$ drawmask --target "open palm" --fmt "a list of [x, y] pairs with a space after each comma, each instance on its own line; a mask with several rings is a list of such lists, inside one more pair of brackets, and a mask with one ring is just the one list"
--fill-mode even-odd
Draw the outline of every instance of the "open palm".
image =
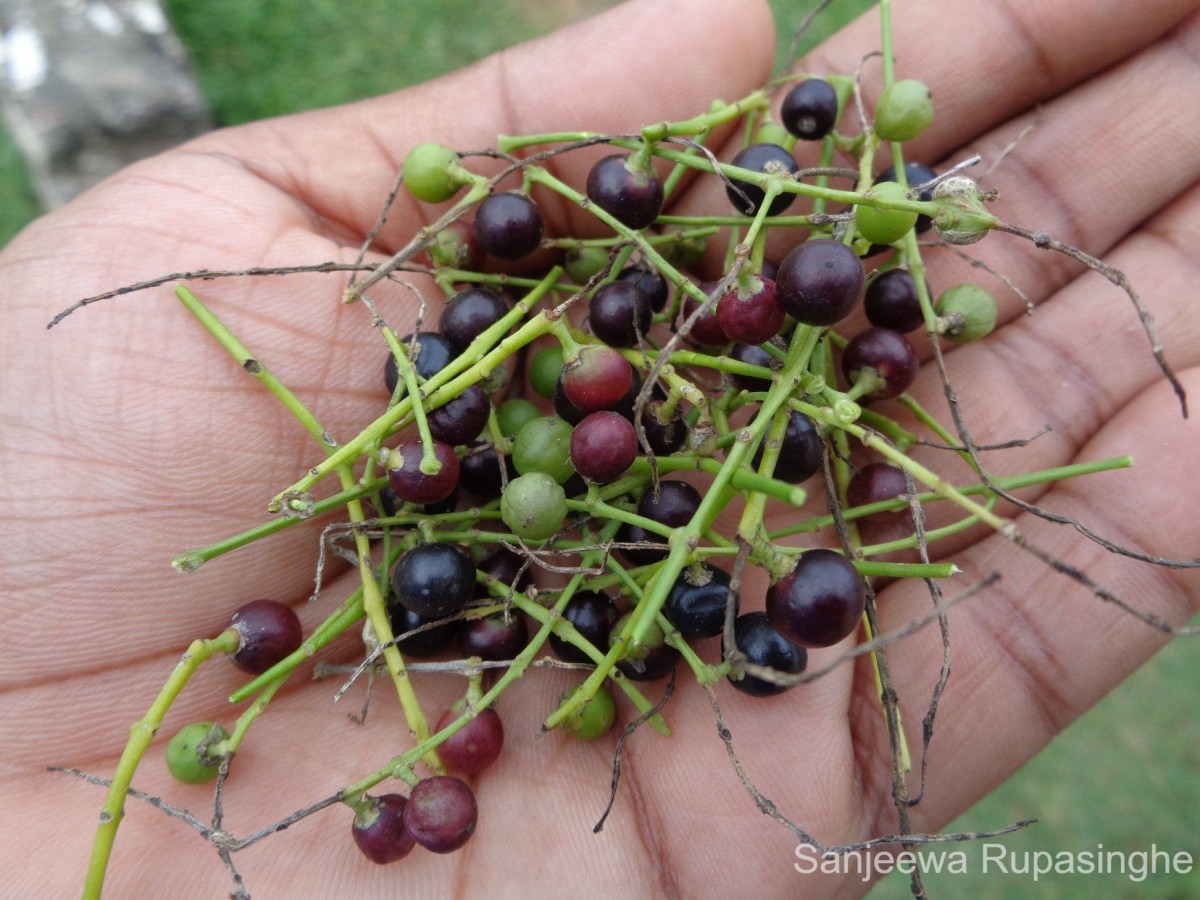
[[[317, 547], [314, 531], [294, 528], [182, 577], [166, 564], [174, 554], [260, 522], [268, 497], [320, 458], [309, 437], [198, 328], [166, 287], [92, 307], [47, 333], [43, 325], [73, 299], [167, 272], [353, 260], [410, 145], [433, 138], [465, 150], [493, 145], [496, 134], [580, 128], [617, 133], [742, 95], [764, 82], [774, 42], [766, 4], [641, 0], [433, 83], [368, 102], [220, 132], [130, 169], [24, 232], [0, 257], [3, 316], [3, 631], [0, 635], [2, 845], [24, 865], [9, 874], [12, 895], [66, 896], [81, 885], [100, 799], [99, 789], [43, 768], [54, 763], [110, 774], [132, 722], [192, 637], [215, 634], [236, 605], [262, 595], [295, 603], [307, 627], [325, 616], [333, 599], [307, 605]], [[998, 156], [1043, 105], [1040, 125], [1018, 143], [991, 180], [1004, 191], [996, 214], [1104, 256], [1140, 286], [1183, 382], [1196, 392], [1200, 334], [1191, 251], [1200, 235], [1200, 120], [1187, 116], [1199, 82], [1200, 19], [1191, 0], [1139, 6], [1107, 0], [1050, 0], [1037, 4], [923, 0], [898, 6], [895, 49], [901, 71], [932, 86], [939, 118], [912, 150], [929, 161]], [[795, 873], [795, 838], [756, 810], [729, 764], [704, 693], [684, 679], [670, 709], [673, 739], [642, 732], [628, 744], [623, 792], [602, 834], [590, 830], [607, 801], [612, 747], [535, 734], [567, 680], [539, 671], [500, 699], [508, 737], [504, 756], [479, 784], [480, 833], [455, 856], [415, 853], [397, 866], [373, 867], [347, 841], [350, 814], [334, 807], [237, 856], [255, 896], [636, 895], [724, 896], [751, 884], [757, 896], [860, 893], [861, 883]], [[947, 355], [964, 414], [981, 444], [1054, 429], [1022, 451], [1023, 469], [1131, 453], [1138, 467], [1060, 485], [1038, 501], [1089, 523], [1116, 542], [1165, 557], [1196, 556], [1196, 444], [1122, 294], [1064, 258], [994, 234], [979, 250], [1038, 304], [1032, 317], [1000, 290], [1002, 325], [991, 339]], [[950, 548], [966, 583], [1000, 570], [1000, 585], [950, 614], [954, 673], [941, 705], [924, 802], [912, 810], [916, 830], [934, 831], [983, 795], [1154, 652], [1166, 638], [1040, 565], [1000, 537], [977, 533]], [[822, 680], [765, 703], [718, 688], [742, 762], [762, 791], [821, 841], [841, 844], [896, 830], [886, 736], [866, 665], [846, 665]], [[199, 283], [195, 290], [342, 440], [378, 413], [381, 351], [363, 309], [338, 305], [343, 275], [305, 275]], [[285, 689], [238, 756], [226, 803], [226, 828], [243, 835], [364, 776], [408, 746], [397, 704], [380, 689], [364, 727], [346, 720], [325, 683]], [[113, 896], [217, 896], [230, 888], [216, 855], [185, 826], [131, 800], [109, 874]], [[1140, 565], [1023, 514], [1016, 522], [1040, 544], [1140, 607], [1179, 624], [1200, 597], [1196, 575]], [[888, 651], [910, 734], [915, 737], [942, 659], [939, 636], [925, 631]], [[232, 718], [223, 699], [241, 680], [220, 660], [204, 669], [166, 720], [168, 731], [196, 718]], [[851, 72], [878, 42], [875, 19], [856, 23], [804, 62], [812, 72]], [[930, 609], [924, 587], [905, 582], [880, 593], [882, 621], [893, 629]], [[134, 785], [179, 805], [204, 810], [211, 789], [178, 786], [150, 759]], [[394, 251], [430, 213], [401, 197], [376, 246]], [[979, 276], [950, 254], [929, 253], [935, 285]], [[377, 297], [400, 334], [417, 315], [409, 293]], [[927, 364], [913, 392], [932, 408], [945, 408], [937, 369]], [[420, 685], [433, 716], [462, 686], [452, 678]], [[592, 157], [562, 157], [560, 175], [579, 185]], [[678, 205], [695, 209], [719, 185], [694, 182]], [[344, 574], [325, 586], [325, 598], [345, 597], [354, 579]], [[549, 205], [550, 228], [566, 228], [570, 209]]]

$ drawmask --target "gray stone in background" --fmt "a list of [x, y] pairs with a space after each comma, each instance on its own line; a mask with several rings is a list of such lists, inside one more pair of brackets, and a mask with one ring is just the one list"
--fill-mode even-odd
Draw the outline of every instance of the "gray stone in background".
[[157, 0], [0, 0], [0, 65], [3, 113], [9, 130], [29, 163], [32, 181], [45, 208], [54, 208], [131, 162], [169, 148], [212, 127], [210, 116], [183, 49]]

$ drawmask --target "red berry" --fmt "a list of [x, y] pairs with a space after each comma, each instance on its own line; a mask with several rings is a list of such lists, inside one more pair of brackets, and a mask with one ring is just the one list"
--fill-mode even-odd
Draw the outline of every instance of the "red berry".
[[723, 332], [729, 339], [746, 344], [760, 344], [777, 335], [785, 323], [786, 313], [778, 301], [776, 283], [770, 279], [754, 277], [745, 290], [739, 283], [723, 294], [717, 305], [717, 320]]
[[583, 413], [614, 409], [624, 398], [632, 383], [632, 371], [629, 364], [618, 351], [609, 347], [589, 345], [582, 348], [578, 359], [564, 367], [562, 378], [566, 398]]
[[844, 352], [842, 363], [843, 373], [852, 385], [870, 369], [880, 378], [879, 384], [863, 396], [875, 399], [892, 399], [910, 387], [917, 375], [920, 363], [915, 351], [902, 334], [890, 329], [875, 327], [861, 332], [850, 341]]
[[406, 798], [398, 794], [387, 794], [377, 797], [368, 797], [364, 805], [356, 814], [352, 824], [352, 836], [360, 851], [374, 863], [382, 865], [403, 859], [413, 848], [416, 843], [403, 824], [403, 812], [407, 803]]
[[435, 853], [448, 853], [458, 849], [471, 837], [477, 823], [477, 804], [471, 788], [463, 781], [452, 776], [434, 776], [420, 781], [412, 790], [403, 814], [404, 824], [417, 843]]
[[837, 643], [855, 631], [865, 609], [865, 594], [862, 580], [852, 563], [843, 556], [831, 550], [820, 548], [801, 553], [794, 570], [769, 588], [766, 600], [766, 611], [771, 625], [788, 640], [799, 646], [809, 648], [825, 647]]
[[440, 441], [433, 441], [433, 453], [441, 464], [441, 470], [435, 475], [427, 475], [419, 469], [423, 455], [423, 443], [418, 439], [411, 439], [401, 443], [389, 454], [387, 473], [389, 484], [398, 498], [404, 501], [420, 505], [435, 503], [448, 497], [458, 484], [460, 467], [457, 457], [450, 446]]
[[236, 629], [239, 635], [239, 646], [230, 658], [237, 667], [248, 673], [257, 675], [265, 672], [299, 648], [303, 639], [302, 627], [297, 615], [288, 605], [272, 600], [262, 599], [245, 604], [236, 611], [229, 620], [227, 628]]
[[637, 457], [638, 441], [634, 426], [617, 412], [609, 411], [598, 411], [590, 414], [576, 426], [571, 436], [570, 451], [571, 461], [577, 471], [587, 480], [600, 484], [606, 484], [615, 480], [629, 468]]

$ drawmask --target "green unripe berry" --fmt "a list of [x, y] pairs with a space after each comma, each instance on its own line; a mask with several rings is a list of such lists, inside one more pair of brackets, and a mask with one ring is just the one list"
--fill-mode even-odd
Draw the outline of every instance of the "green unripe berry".
[[510, 481], [502, 496], [500, 508], [503, 521], [515, 534], [528, 541], [542, 541], [548, 539], [561, 529], [568, 513], [564, 489], [552, 478], [542, 472], [530, 472]]
[[166, 749], [166, 764], [173, 777], [184, 784], [203, 784], [217, 778], [221, 761], [219, 757], [209, 756], [208, 751], [212, 746], [229, 738], [229, 733], [219, 724], [212, 722], [193, 722], [183, 727], [169, 742]]
[[[566, 716], [562, 722], [562, 727], [579, 739], [589, 741], [597, 739], [610, 731], [616, 719], [616, 708], [612, 693], [602, 684], [593, 696]], [[560, 702], [568, 699], [572, 692], [567, 692], [562, 697]]]
[[402, 179], [405, 186], [412, 195], [419, 200], [430, 203], [439, 203], [450, 199], [464, 183], [461, 177], [456, 171], [459, 165], [459, 157], [454, 151], [444, 145], [436, 143], [422, 143], [412, 148], [405, 159], [402, 170]]
[[496, 411], [498, 425], [502, 434], [507, 437], [512, 437], [527, 423], [540, 416], [540, 412], [536, 405], [529, 401], [522, 398], [511, 398], [503, 402]]
[[554, 344], [543, 348], [535, 353], [530, 363], [528, 376], [531, 386], [541, 396], [548, 399], [553, 398], [557, 382], [563, 370], [563, 351], [561, 345]]
[[922, 82], [910, 79], [895, 82], [886, 88], [880, 96], [875, 109], [874, 130], [881, 139], [889, 141], [911, 141], [923, 132], [933, 121], [934, 111], [930, 89]]
[[932, 220], [938, 234], [945, 242], [958, 245], [970, 244], [981, 240], [996, 223], [996, 219], [989, 214], [983, 206], [983, 199], [974, 180], [961, 176], [954, 176], [940, 182], [934, 190], [933, 200], [939, 207]]
[[565, 420], [555, 417], [539, 417], [528, 422], [518, 431], [513, 441], [512, 458], [517, 471], [523, 475], [536, 472], [546, 474], [558, 483], [564, 482], [576, 471], [570, 459], [570, 449], [573, 427]]
[[755, 135], [754, 143], [768, 143], [786, 147], [793, 138], [784, 126], [772, 120], [767, 120], [760, 125]]
[[997, 314], [996, 302], [992, 294], [979, 286], [967, 283], [954, 286], [943, 292], [934, 303], [934, 309], [939, 317], [939, 331], [947, 338], [959, 343], [974, 341], [991, 333], [995, 329]]
[[[865, 204], [861, 204], [855, 207], [855, 219], [856, 227], [861, 236], [873, 244], [891, 244], [900, 239], [912, 229], [918, 218], [918, 213], [904, 210], [883, 208], [879, 210]], [[874, 185], [868, 193], [882, 201], [909, 200], [906, 189], [896, 182], [886, 181]]]
[[597, 273], [601, 271], [608, 262], [609, 252], [605, 247], [584, 246], [569, 250], [565, 256], [564, 265], [566, 271], [572, 280], [579, 284], [584, 284]]

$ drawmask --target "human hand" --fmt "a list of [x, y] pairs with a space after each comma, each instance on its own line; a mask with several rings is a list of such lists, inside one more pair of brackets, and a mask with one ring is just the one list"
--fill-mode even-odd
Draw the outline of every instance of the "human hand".
[[[44, 323], [73, 299], [170, 271], [353, 260], [409, 145], [434, 137], [463, 150], [491, 145], [498, 134], [576, 127], [617, 132], [744, 94], [766, 79], [772, 43], [766, 8], [748, 4], [640, 2], [429, 85], [362, 104], [219, 132], [129, 170], [26, 231], [4, 251], [0, 275], [9, 304], [4, 340], [5, 634], [0, 638], [6, 847], [24, 862], [14, 892], [67, 895], [81, 884], [100, 798], [96, 788], [43, 771], [51, 763], [110, 773], [126, 733], [190, 638], [216, 633], [234, 606], [261, 595], [296, 603], [306, 626], [321, 620], [325, 604], [306, 605], [317, 547], [313, 535], [294, 528], [183, 578], [164, 564], [181, 549], [257, 523], [267, 494], [313, 464], [310, 440], [197, 329], [166, 288], [98, 305], [45, 334]], [[956, 161], [977, 150], [994, 159], [1043, 102], [1043, 123], [1016, 146], [992, 180], [1005, 191], [996, 214], [1080, 246], [1126, 271], [1155, 313], [1175, 369], [1194, 391], [1198, 329], [1183, 250], [1197, 234], [1200, 124], [1179, 114], [1192, 95], [1187, 48], [1200, 28], [1191, 3], [1095, 3], [1093, 15], [1059, 0], [1008, 15], [1001, 4], [923, 2], [897, 10], [895, 47], [903, 72], [932, 86], [939, 118], [911, 150], [917, 158]], [[503, 698], [507, 752], [479, 784], [481, 830], [465, 852], [446, 858], [415, 854], [396, 867], [372, 867], [346, 841], [347, 821], [329, 810], [237, 856], [239, 867], [259, 896], [464, 893], [727, 893], [752, 880], [756, 895], [857, 892], [859, 883], [801, 877], [792, 869], [794, 837], [754, 809], [728, 764], [704, 696], [684, 678], [670, 708], [671, 740], [641, 734], [628, 745], [622, 798], [600, 837], [589, 830], [607, 799], [611, 746], [579, 745], [558, 734], [532, 739], [566, 681], [537, 672]], [[1165, 557], [1192, 557], [1198, 540], [1189, 479], [1194, 443], [1120, 293], [1057, 257], [993, 234], [979, 250], [1039, 305], [1033, 318], [1003, 295], [998, 333], [947, 356], [963, 410], [979, 443], [1032, 434], [1049, 421], [1055, 430], [1023, 450], [1025, 469], [1132, 452], [1137, 468], [1060, 484], [1038, 500], [1122, 542]], [[940, 709], [924, 802], [912, 810], [914, 829], [932, 832], [985, 793], [1157, 649], [1164, 637], [1025, 558], [1000, 536], [937, 544], [974, 579], [999, 569], [1005, 579], [986, 596], [951, 612], [954, 672]], [[756, 705], [731, 695], [724, 707], [742, 761], [763, 792], [813, 835], [833, 845], [896, 830], [887, 744], [868, 667], [849, 665], [778, 700]], [[201, 282], [199, 293], [338, 436], [352, 434], [379, 409], [379, 345], [361, 310], [337, 308], [341, 276]], [[402, 720], [383, 696], [363, 729], [329, 715], [329, 691], [308, 685], [283, 692], [239, 755], [226, 804], [228, 826], [242, 834], [355, 780], [406, 746]], [[229, 888], [210, 847], [157, 811], [130, 802], [109, 875], [113, 894], [212, 896]], [[1043, 545], [1142, 608], [1181, 623], [1195, 606], [1198, 585], [1193, 574], [1149, 569], [1019, 515], [1017, 522]], [[936, 633], [921, 633], [888, 649], [907, 723], [921, 720], [942, 653]], [[213, 663], [188, 687], [167, 725], [222, 715], [237, 674]], [[804, 63], [813, 72], [849, 72], [878, 40], [875, 21], [852, 26]], [[906, 581], [880, 594], [885, 629], [927, 613], [928, 594]], [[146, 792], [202, 809], [208, 789], [179, 787], [148, 763], [134, 783]], [[402, 242], [426, 212], [402, 198], [378, 244], [385, 254]], [[406, 293], [377, 297], [399, 332], [415, 317]], [[931, 282], [949, 284], [963, 273], [948, 254], [931, 254]], [[928, 365], [913, 393], [935, 406], [942, 383]], [[563, 157], [561, 175], [579, 185], [590, 159]], [[430, 710], [453, 699], [453, 684], [429, 682]], [[695, 184], [680, 203], [693, 209], [720, 186]], [[353, 574], [326, 584], [326, 598], [348, 594]], [[553, 231], [572, 214], [564, 205], [547, 207]]]

